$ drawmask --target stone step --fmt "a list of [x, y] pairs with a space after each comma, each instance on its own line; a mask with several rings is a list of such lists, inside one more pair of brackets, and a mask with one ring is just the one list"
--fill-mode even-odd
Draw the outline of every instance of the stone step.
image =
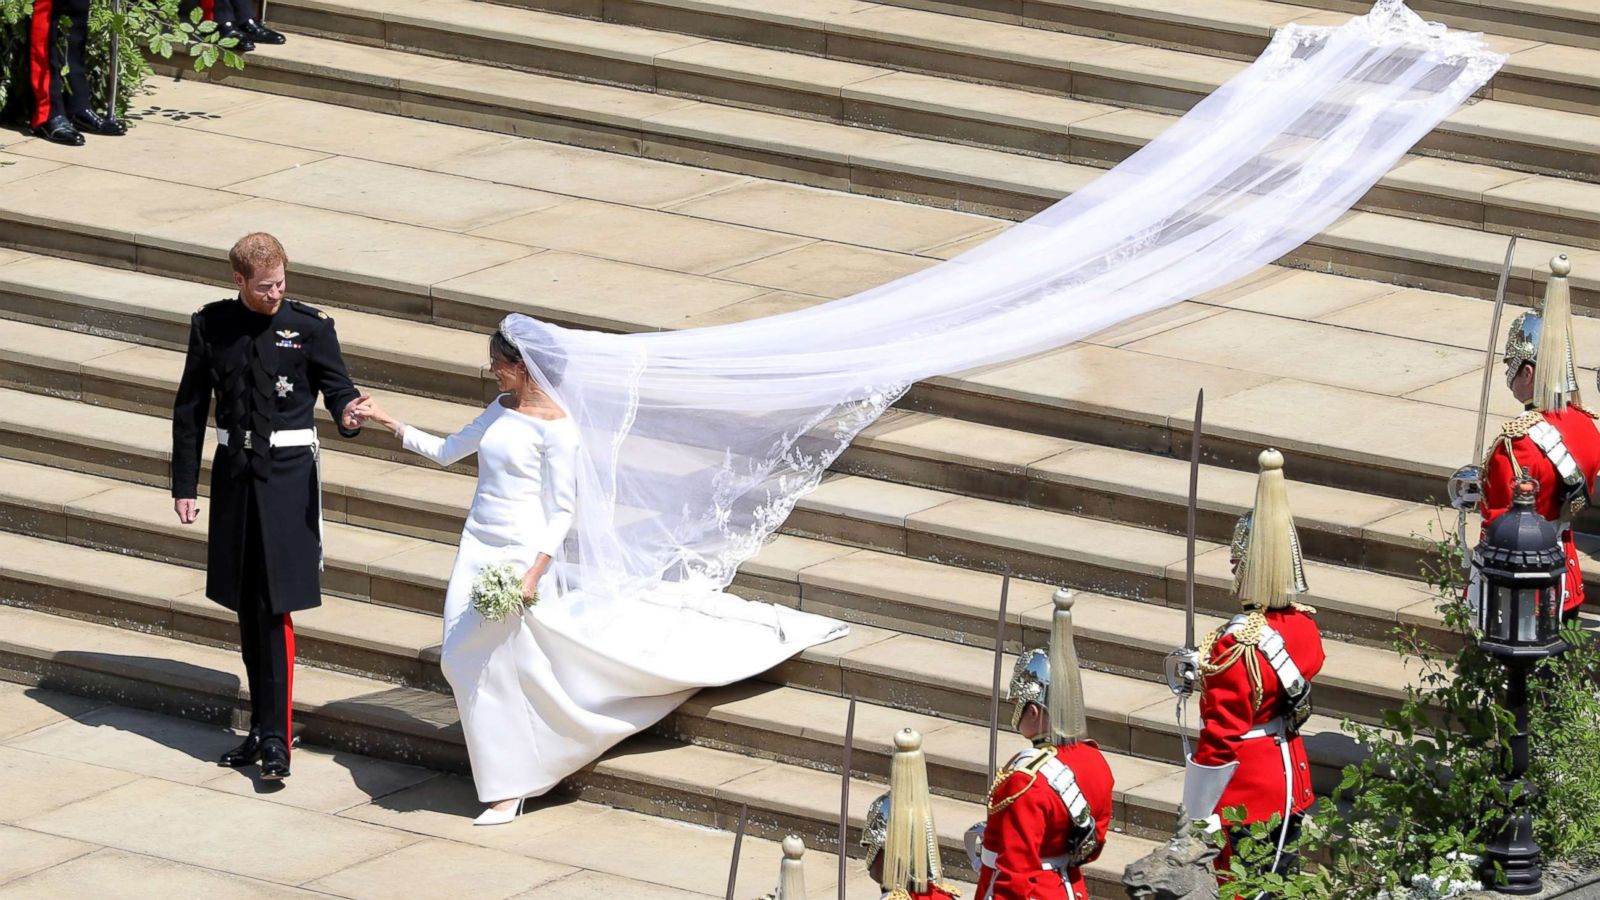
[[[783, 532], [980, 570], [1003, 572], [1171, 605], [1183, 596], [1185, 547], [1183, 538], [1122, 524], [854, 476], [833, 476], [800, 501], [783, 527]], [[346, 524], [350, 496], [355, 496], [356, 521], [392, 516], [416, 504], [434, 517], [408, 530], [441, 537], [464, 516], [470, 491], [464, 478], [453, 480], [414, 457], [389, 475], [390, 463], [340, 453], [343, 442], [331, 437], [324, 451], [329, 513], [327, 586], [329, 591], [404, 606], [435, 604], [448, 572], [448, 554], [441, 555], [434, 542]], [[64, 417], [60, 400], [5, 390], [8, 423], [0, 434], [0, 450], [14, 458], [43, 463], [80, 459], [79, 467], [98, 474], [136, 473], [144, 484], [165, 485], [167, 445], [161, 444], [158, 418], [144, 424], [139, 446], [122, 436], [132, 430], [121, 424], [110, 441], [102, 436], [107, 426], [78, 420], [77, 411], [110, 423], [121, 411], [80, 406]], [[1414, 625], [1440, 641], [1450, 641], [1426, 588], [1416, 581], [1310, 561], [1311, 602], [1324, 607], [1324, 627], [1361, 641], [1386, 643], [1397, 624]], [[136, 498], [131, 487], [115, 500], [116, 514], [135, 526], [147, 551], [196, 564], [203, 558], [199, 530], [186, 530], [168, 520], [167, 505]], [[1227, 547], [1207, 540], [1197, 547], [1197, 604], [1206, 609], [1233, 611]], [[470, 421], [472, 410], [459, 411], [456, 423]], [[379, 481], [396, 486], [379, 494]]]
[[[18, 322], [0, 321], [0, 367], [0, 382], [151, 415], [164, 415], [171, 406], [172, 374], [181, 362], [171, 347], [186, 340], [187, 312], [210, 293], [206, 286], [48, 257], [33, 257], [0, 267], [0, 314]], [[1178, 533], [1183, 530], [1188, 466], [1181, 460], [897, 410], [867, 429], [834, 466], [839, 471], [1042, 508], [1078, 513]], [[1429, 545], [1419, 536], [1438, 517], [1433, 507], [1310, 484], [1296, 484], [1295, 492], [1306, 551], [1323, 560], [1415, 578]], [[441, 388], [484, 339], [452, 329], [350, 311], [339, 313], [346, 357], [357, 380], [413, 390], [416, 383]], [[1200, 535], [1212, 541], [1229, 541], [1234, 520], [1250, 505], [1255, 483], [1251, 474], [1207, 465], [1202, 469]], [[413, 421], [433, 431], [452, 430], [471, 409], [384, 395]], [[408, 461], [381, 435], [366, 435], [353, 450], [396, 461]], [[475, 405], [493, 382], [463, 378], [451, 398]], [[57, 336], [48, 326], [129, 338], [143, 347], [100, 336]], [[418, 347], [418, 353], [397, 359], [394, 347]], [[448, 523], [442, 531], [422, 531], [449, 539], [456, 529]], [[146, 446], [156, 450], [163, 438], [152, 435]], [[456, 471], [472, 471], [470, 460]]]
[[[1041, 4], [1029, 0], [1023, 22], [965, 15], [971, 3], [993, 8], [993, 0], [909, 0], [899, 3], [867, 3], [854, 0], [793, 0], [779, 13], [747, 0], [507, 0], [515, 6], [613, 22], [684, 35], [798, 51], [847, 62], [1012, 86], [1085, 101], [1166, 112], [1183, 112], [1245, 66], [1243, 61], [1153, 46], [1143, 46], [1037, 28]], [[1522, 170], [1600, 178], [1600, 162], [1593, 157], [1594, 140], [1600, 137], [1600, 120], [1589, 114], [1527, 105], [1535, 85], [1549, 84], [1556, 101], [1564, 88], [1592, 98], [1593, 73], [1554, 48], [1531, 56], [1529, 75], [1511, 101], [1483, 100], [1454, 113], [1418, 146], [1422, 152], [1507, 165]], [[1503, 50], [1537, 51], [1527, 40], [1496, 41]], [[1100, 6], [1125, 22], [1121, 3], [1078, 0]], [[410, 7], [378, 17], [398, 24], [410, 21]], [[1164, 9], [1189, 11], [1185, 5], [1155, 4]], [[380, 40], [384, 30], [375, 29], [368, 39]], [[1340, 16], [1321, 16], [1321, 21], [1340, 21]], [[1586, 151], [1570, 141], [1590, 144]]]
[[[0, 605], [0, 673], [8, 680], [237, 727], [244, 724], [248, 699], [241, 663], [233, 651]], [[643, 735], [622, 744], [565, 783], [562, 791], [587, 800], [718, 828], [734, 828], [741, 805], [749, 809], [748, 833], [768, 839], [799, 832], [813, 848], [836, 846], [838, 775]], [[453, 702], [445, 694], [304, 666], [296, 677], [295, 717], [302, 739], [309, 743], [450, 771], [469, 771]], [[936, 800], [946, 866], [958, 877], [969, 877], [960, 835], [983, 814], [979, 804], [943, 797]], [[1155, 847], [1151, 840], [1119, 834], [1089, 871], [1094, 891], [1115, 892], [1124, 866]], [[858, 778], [852, 785], [851, 828], [856, 832], [864, 825], [866, 806], [882, 787]]]
[[[898, 0], [885, 0], [887, 5], [942, 12], [992, 21], [1247, 60], [1259, 55], [1276, 32], [1290, 24], [1323, 26], [1340, 24], [1352, 14], [1364, 14], [1371, 5], [1347, 2], [1334, 3], [1264, 0], [1187, 0], [1179, 6], [1163, 0], [1027, 0]], [[1562, 30], [1543, 33], [1530, 26], [1541, 18], [1531, 4], [1518, 4], [1519, 9], [1503, 11], [1506, 23], [1479, 21], [1453, 23], [1459, 28], [1488, 32], [1487, 45], [1510, 58], [1479, 96], [1524, 105], [1594, 114], [1600, 111], [1600, 83], [1594, 76], [1600, 69], [1600, 16], [1589, 23], [1590, 42], [1584, 46], [1584, 23], [1569, 17]], [[1439, 6], [1426, 1], [1410, 5], [1432, 20], [1441, 18], [1426, 6]], [[1471, 3], [1476, 10], [1499, 10], [1498, 5]]]
[[[883, 761], [894, 720], [924, 728], [953, 727], [951, 745], [939, 756], [938, 789], [956, 798], [979, 799], [985, 789], [992, 652], [866, 626], [853, 626], [851, 636], [810, 650], [747, 683], [703, 694], [678, 712], [662, 733], [743, 753], [826, 770], [842, 749], [843, 703], [852, 696], [864, 702], [860, 723], [864, 756], [853, 771], [870, 772], [874, 758]], [[53, 541], [0, 532], [0, 599], [13, 606], [215, 646], [237, 647], [235, 617], [203, 596], [203, 575], [181, 567]], [[297, 652], [311, 666], [398, 683], [409, 688], [449, 692], [439, 669], [438, 618], [332, 597], [321, 608], [296, 614]], [[1090, 669], [1084, 672], [1089, 734], [1110, 752], [1128, 756], [1127, 770], [1157, 774], [1140, 782], [1162, 780], [1181, 765], [1182, 748], [1171, 696], [1161, 684]], [[1332, 719], [1320, 714], [1307, 731], [1319, 786], [1330, 789], [1353, 748]], [[1156, 837], [1169, 830], [1177, 798], [1157, 789], [1124, 808], [1123, 827]], [[1333, 673], [1318, 679], [1320, 701], [1325, 685], [1338, 690]], [[1330, 642], [1335, 666], [1345, 651]], [[1015, 657], [1006, 655], [1002, 671], [1008, 673]], [[818, 744], [832, 749], [818, 757]]]
[[[1100, 172], [1091, 167], [793, 117], [465, 63], [437, 60], [403, 77], [378, 74], [407, 62], [403, 53], [302, 37], [288, 51], [262, 57], [247, 73], [213, 73], [226, 84], [294, 96], [306, 95], [381, 112], [395, 107], [390, 94], [374, 99], [369, 85], [374, 78], [385, 81], [393, 97], [404, 97], [408, 116], [497, 130], [734, 172], [1014, 218], [1029, 215], [1083, 186]], [[1493, 294], [1504, 252], [1505, 237], [1484, 231], [1369, 212], [1354, 212], [1282, 259], [1284, 264], [1483, 297]], [[1530, 240], [1522, 241], [1507, 296], [1526, 303], [1541, 292], [1550, 256], [1571, 248]], [[1574, 302], [1582, 313], [1600, 309], [1600, 283], [1582, 275], [1572, 278]], [[456, 100], [451, 82], [470, 76], [475, 87], [469, 100]], [[1596, 251], [1585, 251], [1573, 260], [1578, 273], [1600, 269], [1585, 264]], [[538, 97], [539, 111], [524, 113], [529, 97]], [[0, 221], [0, 239], [38, 246], [7, 235]], [[1529, 114], [1571, 115], [1530, 109]], [[1375, 231], [1385, 240], [1367, 239]], [[1600, 160], [1600, 151], [1584, 158]]]
[[[204, 597], [204, 575], [193, 570], [94, 549], [0, 532], [0, 596], [7, 604], [228, 649], [237, 649], [236, 616]], [[836, 774], [842, 751], [845, 698], [754, 681], [703, 691], [655, 730], [662, 736]], [[449, 694], [439, 666], [439, 619], [328, 595], [320, 608], [295, 613], [297, 657], [302, 664]], [[854, 772], [864, 779], [881, 781], [887, 770], [893, 732], [907, 725], [942, 736], [930, 758], [931, 785], [940, 794], [970, 801], [981, 801], [987, 787], [987, 727], [864, 702], [859, 704]], [[1116, 827], [1160, 839], [1171, 832], [1181, 779], [1168, 778], [1182, 768], [1172, 764], [1115, 755], [1119, 786]], [[1018, 735], [1006, 733], [999, 745], [1002, 760], [1027, 745]]]
[[[681, 36], [637, 27], [530, 11], [490, 7], [473, 0], [390, 7], [356, 3], [341, 7], [322, 0], [289, 0], [278, 7], [279, 24], [306, 32], [362, 42], [375, 32], [383, 46], [576, 78], [592, 79], [659, 93], [1019, 152], [1101, 167], [1122, 161], [1173, 122], [1176, 116], [1050, 96], [1000, 85], [980, 84], [746, 45]], [[1501, 233], [1516, 233], [1593, 249], [1600, 246], [1600, 186], [1446, 159], [1410, 158], [1370, 192], [1357, 208]]]
[[[902, 402], [905, 406], [983, 423], [1173, 455], [1185, 454], [1195, 386], [1208, 394], [1207, 461], [1250, 471], [1262, 445], [1275, 445], [1296, 456], [1298, 479], [1416, 500], [1436, 499], [1443, 481], [1470, 453], [1478, 353], [1463, 352], [1489, 324], [1486, 304], [1315, 273], [1269, 268], [1241, 282], [1071, 346], [1013, 363], [920, 382]], [[681, 261], [688, 249], [664, 239], [633, 253], [638, 242], [571, 241], [624, 220], [634, 226], [704, 236], [703, 248], [758, 240], [798, 270], [835, 281], [840, 256], [859, 251], [812, 238], [810, 264], [780, 251], [805, 235], [843, 236], [836, 217], [774, 215], [777, 209], [874, 213], [905, 222], [902, 205], [803, 188], [752, 184], [780, 196], [739, 204], [737, 187], [705, 202], [706, 220], [582, 200], [583, 218], [537, 238], [574, 249], [557, 250], [376, 219], [367, 190], [340, 195], [294, 193], [332, 208], [304, 206], [107, 170], [50, 167], [39, 157], [17, 155], [0, 190], [0, 241], [201, 282], [215, 277], [230, 234], [269, 219], [296, 246], [295, 291], [309, 301], [485, 330], [509, 311], [522, 311], [564, 324], [635, 330], [729, 321], [822, 300], [741, 281], [743, 265], [713, 276]], [[296, 139], [323, 152], [348, 149], [348, 133], [400, 128], [394, 117], [186, 82], [158, 82], [157, 99], [166, 104], [231, 110], [225, 117], [140, 129], [126, 146], [150, 152], [198, 152], [229, 134], [256, 135], [285, 118], [297, 122]], [[558, 166], [593, 185], [598, 165], [617, 175], [691, 178], [683, 167], [497, 137], [440, 124], [405, 122], [408, 139], [442, 147], [494, 142], [490, 159]], [[1426, 233], [1491, 282], [1504, 250], [1493, 236], [1435, 226], [1453, 235]], [[475, 177], [524, 177], [515, 168], [457, 156], [450, 169], [475, 176], [429, 174], [460, 193], [490, 190]], [[1544, 247], [1524, 242], [1512, 290], [1535, 290]], [[419, 175], [378, 163], [339, 183], [385, 185]], [[909, 256], [878, 253], [860, 288], [892, 278]], [[1580, 290], [1600, 288], [1599, 268], [1578, 260]], [[920, 208], [967, 231], [988, 220]], [[140, 170], [141, 155], [120, 153], [97, 163]], [[1222, 353], [1242, 335], [1268, 334], [1272, 341]], [[1365, 237], [1356, 212], [1341, 227], [1346, 237]], [[93, 206], [107, 192], [125, 200], [113, 211]], [[48, 154], [53, 145], [25, 141], [16, 149]], [[751, 224], [723, 225], [714, 219], [753, 215]], [[370, 245], [391, 248], [382, 254], [340, 252]], [[1352, 368], [1354, 357], [1376, 363]], [[1600, 338], [1579, 343], [1600, 350]]]
[[[816, 612], [886, 634], [901, 633], [930, 656], [972, 652], [992, 658], [1000, 578], [929, 561], [785, 536], [775, 541], [744, 566], [734, 588], [751, 598]], [[68, 556], [110, 551], [128, 568], [164, 572], [161, 581], [175, 581], [179, 569], [200, 580], [191, 587], [190, 605], [208, 606], [198, 592], [203, 583], [206, 506], [195, 526], [177, 525], [164, 492], [95, 475], [0, 458], [0, 527], [16, 534], [15, 544]], [[395, 607], [380, 614], [438, 616], [454, 553], [453, 544], [402, 537], [331, 521], [326, 526], [325, 591], [337, 597]], [[1183, 614], [1179, 609], [1099, 594], [1084, 594], [1095, 602], [1083, 604], [1083, 658], [1091, 665], [1148, 683], [1158, 680], [1163, 656], [1183, 638]], [[1334, 641], [1330, 634], [1330, 664], [1319, 697], [1324, 709], [1375, 721], [1401, 694], [1408, 670], [1390, 650]], [[1047, 640], [1050, 584], [1017, 579], [1008, 609], [1007, 649], [1043, 645]], [[147, 626], [142, 605], [120, 614], [121, 594], [102, 600], [92, 591], [70, 608], [115, 621]], [[431, 643], [369, 671], [426, 685], [438, 685], [437, 674], [416, 669]], [[34, 592], [50, 593], [75, 568], [39, 563], [25, 574]], [[1222, 623], [1216, 616], [1201, 614], [1196, 624], [1201, 633]], [[809, 684], [826, 677], [810, 670], [802, 678]], [[915, 684], [900, 690], [920, 696]], [[923, 698], [923, 708], [934, 708], [935, 701]], [[118, 576], [113, 583], [138, 582]], [[50, 547], [43, 540], [64, 542]]]
[[[51, 256], [17, 253], [18, 258], [0, 265], [0, 316], [53, 328], [67, 328], [171, 351], [184, 351], [187, 341], [190, 315], [206, 304], [237, 294], [234, 288], [152, 275]], [[360, 383], [384, 385], [412, 395], [472, 403], [485, 402], [496, 394], [487, 363], [487, 336], [348, 308], [335, 312], [340, 344], [352, 377]]]
[[[1517, 0], [1513, 4], [1480, 0], [1412, 0], [1408, 4], [1412, 9], [1430, 19], [1442, 21], [1453, 27], [1533, 40], [1593, 49], [1600, 48], [1600, 11], [1588, 0]], [[1295, 0], [1305, 6], [1351, 14], [1365, 13], [1370, 6], [1358, 0]]]

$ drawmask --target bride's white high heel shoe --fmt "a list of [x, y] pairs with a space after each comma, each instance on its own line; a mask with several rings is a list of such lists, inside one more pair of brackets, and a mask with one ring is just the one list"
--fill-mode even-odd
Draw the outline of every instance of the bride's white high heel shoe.
[[490, 826], [508, 824], [521, 814], [527, 798], [519, 798], [514, 806], [503, 810], [489, 806], [474, 822], [474, 826]]

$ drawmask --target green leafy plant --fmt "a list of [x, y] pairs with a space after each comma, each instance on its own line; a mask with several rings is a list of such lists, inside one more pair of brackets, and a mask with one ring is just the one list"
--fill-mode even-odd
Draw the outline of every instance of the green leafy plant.
[[1237, 846], [1222, 897], [1253, 897], [1258, 893], [1300, 900], [1352, 897], [1413, 900], [1454, 897], [1480, 886], [1482, 849], [1498, 828], [1497, 812], [1523, 799], [1533, 814], [1536, 836], [1546, 860], [1586, 865], [1600, 862], [1600, 642], [1573, 623], [1562, 631], [1571, 648], [1563, 655], [1540, 663], [1531, 676], [1530, 731], [1533, 749], [1527, 798], [1511, 797], [1501, 785], [1515, 719], [1504, 703], [1505, 667], [1477, 646], [1464, 596], [1463, 548], [1452, 537], [1435, 542], [1423, 575], [1437, 593], [1443, 623], [1458, 640], [1446, 648], [1425, 640], [1414, 628], [1397, 629], [1394, 646], [1419, 673], [1400, 704], [1384, 712], [1381, 727], [1346, 720], [1341, 728], [1369, 751], [1361, 762], [1345, 767], [1339, 788], [1308, 812], [1295, 851], [1317, 863], [1288, 876], [1267, 874], [1275, 848], [1276, 826], [1259, 822]]
[[[205, 21], [198, 6], [184, 12], [179, 0], [123, 0], [121, 13], [108, 2], [96, 2], [90, 10], [85, 62], [93, 95], [91, 102], [94, 109], [104, 111], [107, 105], [109, 61], [115, 36], [119, 63], [117, 114], [124, 115], [134, 94], [154, 73], [152, 60], [186, 55], [192, 60], [195, 71], [203, 71], [219, 64], [242, 70], [245, 58], [234, 49], [237, 40], [219, 36], [214, 22]], [[17, 119], [32, 96], [28, 82], [29, 36], [34, 0], [0, 0], [0, 106], [10, 118]]]

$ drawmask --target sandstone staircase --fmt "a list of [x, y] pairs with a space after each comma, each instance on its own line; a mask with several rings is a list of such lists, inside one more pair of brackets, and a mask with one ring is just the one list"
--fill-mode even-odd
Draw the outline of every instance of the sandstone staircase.
[[[484, 334], [507, 311], [622, 332], [714, 324], [825, 302], [947, 258], [1075, 189], [1147, 141], [1290, 21], [1337, 22], [1355, 3], [1143, 0], [521, 0], [274, 0], [273, 17], [294, 37], [216, 83], [159, 81], [132, 136], [72, 151], [10, 136], [1, 151], [0, 273], [0, 667], [6, 677], [212, 719], [236, 717], [241, 698], [232, 619], [203, 597], [204, 529], [176, 525], [166, 491], [168, 423], [189, 312], [222, 295], [223, 251], [239, 233], [263, 226], [281, 234], [294, 258], [291, 293], [334, 312], [354, 376], [406, 420], [439, 433], [457, 429], [490, 397]], [[846, 704], [858, 698], [852, 822], [882, 788], [893, 730], [908, 724], [925, 731], [947, 860], [960, 871], [959, 833], [982, 815], [990, 670], [1000, 574], [1013, 572], [1007, 649], [1042, 643], [1054, 585], [1075, 586], [1091, 733], [1113, 757], [1119, 833], [1092, 872], [1095, 894], [1115, 897], [1122, 867], [1170, 831], [1181, 786], [1181, 739], [1159, 660], [1182, 636], [1186, 462], [1194, 388], [1208, 390], [1197, 593], [1207, 628], [1231, 612], [1226, 540], [1253, 492], [1253, 456], [1265, 444], [1285, 449], [1318, 618], [1331, 639], [1309, 743], [1322, 787], [1355, 752], [1336, 719], [1375, 721], [1414, 676], [1386, 644], [1396, 624], [1448, 641], [1418, 566], [1453, 520], [1433, 507], [1446, 474], [1468, 457], [1491, 296], [1507, 233], [1523, 234], [1510, 290], [1515, 303], [1539, 294], [1553, 252], [1570, 252], [1581, 312], [1600, 309], [1600, 18], [1577, 0], [1528, 0], [1513, 14], [1468, 0], [1418, 0], [1423, 11], [1487, 30], [1512, 61], [1477, 101], [1452, 116], [1348, 215], [1284, 261], [1243, 282], [1055, 353], [922, 383], [859, 440], [735, 583], [742, 594], [846, 619], [852, 632], [747, 683], [709, 691], [571, 780], [578, 796], [727, 829], [748, 804], [752, 831], [831, 850]], [[438, 611], [474, 470], [423, 465], [375, 430], [347, 443], [328, 430], [324, 462], [328, 556], [323, 609], [298, 616], [297, 716], [306, 740], [456, 770], [466, 761], [438, 667]], [[1577, 323], [1584, 378], [1600, 360], [1600, 323]]]

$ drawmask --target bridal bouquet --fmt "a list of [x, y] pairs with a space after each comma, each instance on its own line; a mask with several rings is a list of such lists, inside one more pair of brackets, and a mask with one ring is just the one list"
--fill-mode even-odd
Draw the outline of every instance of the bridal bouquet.
[[498, 622], [518, 612], [525, 606], [537, 601], [537, 596], [526, 605], [523, 598], [523, 577], [511, 563], [500, 563], [482, 567], [473, 582], [470, 597], [473, 606], [487, 621]]

